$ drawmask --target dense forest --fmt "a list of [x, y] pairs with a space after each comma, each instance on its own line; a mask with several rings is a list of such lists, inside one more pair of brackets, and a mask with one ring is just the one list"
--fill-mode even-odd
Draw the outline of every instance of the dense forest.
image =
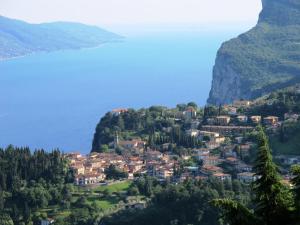
[[243, 184], [236, 180], [227, 180], [221, 181], [214, 178], [194, 180], [188, 180], [180, 184], [165, 182], [160, 182], [153, 177], [143, 176], [136, 178], [127, 191], [127, 196], [142, 196], [147, 199], [147, 207], [143, 209], [126, 209], [106, 214], [95, 204], [90, 204], [84, 195], [78, 197], [72, 202], [72, 188], [73, 176], [64, 157], [58, 150], [48, 153], [42, 150], [32, 152], [27, 148], [16, 148], [12, 146], [0, 150], [0, 210], [0, 225], [36, 225], [48, 215], [43, 210], [59, 204], [60, 209], [67, 208], [71, 209], [69, 214], [55, 220], [54, 225], [88, 225], [103, 224], [107, 225], [126, 224], [130, 225], [141, 224], [152, 224], [163, 225], [167, 224], [196, 225], [216, 225], [220, 224], [237, 225], [251, 225], [255, 224], [262, 225], [294, 225], [299, 224], [300, 196], [300, 166], [293, 166], [290, 173], [294, 175], [292, 181], [293, 186], [288, 186], [283, 182], [276, 165], [273, 161], [267, 137], [262, 127], [258, 127], [259, 131], [257, 138], [257, 153], [254, 170], [259, 178], [251, 185]]
[[128, 196], [144, 196], [152, 200], [149, 205], [145, 210], [139, 211], [123, 211], [108, 217], [103, 217], [102, 211], [95, 204], [89, 205], [85, 196], [80, 197], [75, 201], [71, 201], [72, 197], [72, 187], [73, 177], [66, 161], [58, 150], [48, 153], [42, 150], [38, 150], [32, 153], [29, 148], [18, 148], [10, 146], [5, 149], [0, 149], [0, 164], [1, 168], [0, 173], [1, 182], [0, 187], [0, 225], [38, 225], [42, 219], [46, 219], [49, 216], [42, 210], [59, 204], [62, 208], [71, 208], [72, 212], [65, 219], [55, 218], [54, 225], [91, 225], [104, 223], [105, 224], [140, 224], [141, 220], [148, 224], [168, 224], [169, 221], [173, 224], [179, 221], [183, 224], [196, 224], [197, 221], [203, 224], [218, 224], [217, 210], [209, 202], [215, 198], [227, 197], [238, 199], [241, 203], [248, 204], [250, 197], [249, 187], [237, 181], [222, 182], [214, 179], [207, 181], [188, 181], [183, 184], [178, 185], [167, 183], [162, 183], [151, 177], [146, 176], [140, 178], [133, 182], [128, 191]]
[[147, 208], [142, 210], [137, 210], [133, 209], [121, 211], [103, 219], [103, 224], [112, 225], [122, 224], [127, 225], [136, 225], [143, 224], [147, 225], [186, 224], [216, 225], [220, 224], [218, 213], [218, 210], [212, 205], [209, 203], [216, 198], [230, 198], [235, 199], [244, 204], [248, 204], [250, 200], [250, 190], [248, 186], [237, 181], [227, 181], [223, 182], [216, 179], [210, 179], [206, 181], [197, 180], [188, 180], [182, 184], [161, 184], [154, 179], [149, 177], [142, 178], [133, 183], [129, 192], [138, 193], [152, 198]]
[[46, 216], [39, 212], [39, 209], [58, 204], [64, 205], [70, 197], [70, 193], [66, 184], [73, 182], [73, 175], [61, 153], [57, 150], [48, 153], [42, 150], [37, 150], [32, 153], [29, 148], [18, 148], [10, 146], [5, 149], [0, 149], [0, 225], [7, 225], [23, 225], [40, 224], [40, 220]]

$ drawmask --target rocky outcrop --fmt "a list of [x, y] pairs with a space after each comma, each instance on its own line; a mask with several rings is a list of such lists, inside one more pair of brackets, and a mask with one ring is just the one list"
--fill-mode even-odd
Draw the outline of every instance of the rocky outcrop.
[[300, 80], [300, 0], [262, 0], [263, 8], [260, 14], [258, 24], [252, 29], [236, 38], [224, 43], [218, 51], [215, 64], [213, 71], [213, 80], [208, 103], [213, 104], [226, 104], [238, 99], [253, 99], [277, 89], [286, 87]]
[[[213, 72], [215, 77], [219, 79], [213, 79], [212, 89], [211, 90], [210, 101], [216, 103], [214, 104], [219, 104], [225, 102], [230, 102], [234, 100], [234, 96], [241, 96], [241, 83], [239, 75], [238, 75], [230, 65], [229, 63], [226, 63], [226, 56], [219, 56], [219, 58], [216, 62]], [[229, 87], [237, 87], [235, 88], [227, 88]]]

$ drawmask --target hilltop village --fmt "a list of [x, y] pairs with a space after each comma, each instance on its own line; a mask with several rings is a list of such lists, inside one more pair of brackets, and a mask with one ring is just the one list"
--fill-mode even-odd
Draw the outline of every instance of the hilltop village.
[[[162, 107], [153, 107], [137, 111], [129, 109], [116, 109], [106, 114], [98, 125], [93, 144], [93, 151], [88, 155], [82, 155], [78, 153], [71, 153], [66, 156], [75, 172], [75, 184], [80, 185], [94, 185], [105, 184], [113, 180], [134, 179], [144, 175], [152, 176], [159, 180], [177, 183], [190, 179], [206, 179], [211, 176], [223, 181], [236, 179], [242, 182], [249, 183], [257, 179], [252, 169], [256, 152], [256, 127], [261, 124], [266, 130], [269, 136], [279, 137], [282, 133], [283, 127], [287, 124], [299, 124], [299, 114], [291, 111], [279, 110], [273, 114], [268, 110], [263, 110], [259, 101], [243, 101], [236, 101], [232, 104], [218, 107], [211, 107], [199, 108], [193, 103], [178, 105], [175, 110]], [[290, 177], [287, 169], [290, 165], [300, 163], [300, 156], [286, 155], [276, 151], [275, 160], [279, 165], [285, 180], [288, 184]], [[263, 101], [265, 105], [270, 106], [274, 103]]]

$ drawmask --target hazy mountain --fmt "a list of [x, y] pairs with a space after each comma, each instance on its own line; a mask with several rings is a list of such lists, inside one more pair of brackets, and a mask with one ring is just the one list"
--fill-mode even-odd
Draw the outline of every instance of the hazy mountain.
[[31, 24], [18, 20], [11, 19], [1, 16], [0, 17], [0, 59], [4, 59], [13, 57], [22, 56], [30, 53], [42, 51], [52, 51], [66, 49], [75, 49], [98, 46], [103, 43], [119, 40], [123, 37], [110, 32], [95, 26], [90, 26], [78, 23], [64, 22], [60, 22], [37, 24]]

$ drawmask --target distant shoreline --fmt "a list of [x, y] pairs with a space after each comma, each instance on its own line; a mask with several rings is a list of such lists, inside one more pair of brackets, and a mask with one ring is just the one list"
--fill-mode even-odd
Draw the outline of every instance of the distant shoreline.
[[0, 58], [0, 62], [8, 61], [17, 59], [22, 58], [33, 55], [41, 53], [49, 53], [65, 51], [75, 51], [82, 50], [95, 49], [103, 47], [103, 45], [109, 44], [112, 43], [119, 43], [123, 41], [121, 40], [117, 40], [109, 42], [104, 42], [98, 45], [93, 47], [89, 47], [73, 48], [60, 49], [56, 50], [44, 51], [33, 51], [33, 52], [22, 55], [16, 56], [5, 58]]

